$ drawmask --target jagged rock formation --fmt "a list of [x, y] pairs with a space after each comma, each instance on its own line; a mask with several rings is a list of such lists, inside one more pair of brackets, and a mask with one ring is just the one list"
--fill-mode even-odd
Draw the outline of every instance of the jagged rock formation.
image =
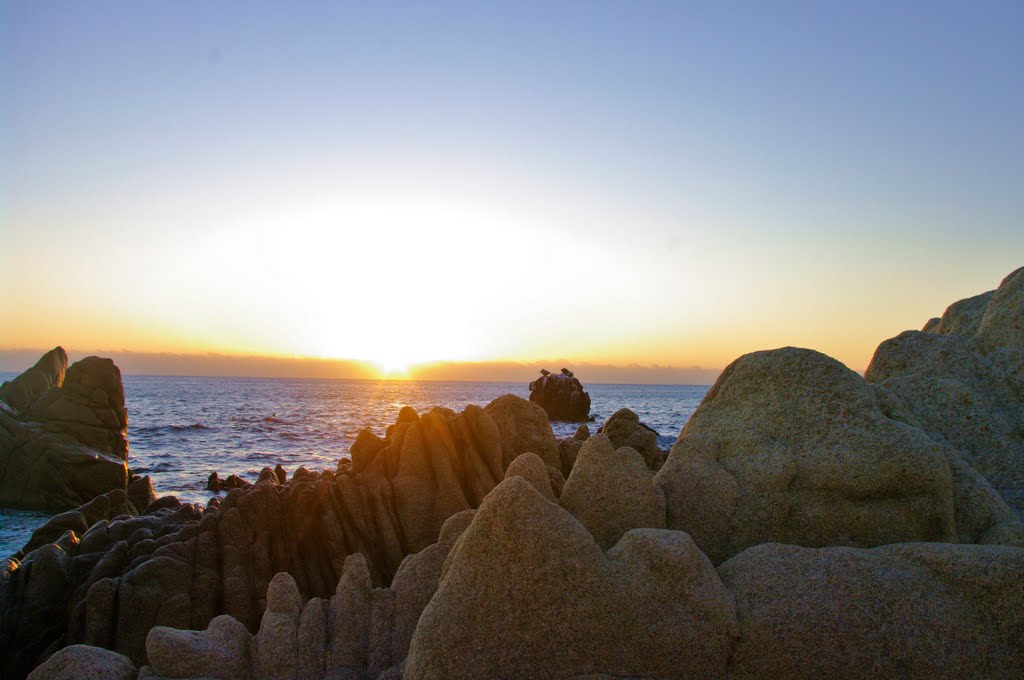
[[628, 408], [623, 408], [618, 410], [598, 429], [598, 433], [607, 435], [615, 448], [628, 447], [640, 453], [649, 469], [656, 471], [660, 469], [664, 462], [666, 455], [658, 448], [657, 437], [657, 432], [652, 428], [641, 422], [638, 415]]
[[529, 384], [530, 400], [540, 405], [552, 421], [585, 422], [590, 420], [590, 398], [580, 382], [568, 369], [562, 368], [560, 374], [553, 374], [545, 370], [541, 370], [542, 376]]
[[[410, 410], [404, 413], [377, 450], [364, 458], [362, 470], [312, 472], [299, 468], [285, 485], [269, 467], [250, 490], [234, 489], [223, 499], [214, 499], [205, 511], [194, 505], [164, 507], [163, 498], [150, 504], [151, 513], [142, 517], [98, 521], [82, 535], [72, 533], [29, 554], [22, 563], [10, 560], [0, 576], [0, 654], [8, 677], [21, 678], [50, 651], [81, 641], [122, 652], [138, 667], [146, 663], [145, 638], [154, 625], [202, 629], [219, 614], [229, 614], [255, 632], [264, 613], [264, 596], [273, 576], [281, 571], [291, 574], [303, 598], [330, 596], [343, 572], [347, 556], [362, 554], [369, 582], [376, 586], [391, 584], [405, 557], [434, 545], [446, 520], [477, 507], [505, 473], [504, 457], [526, 443], [547, 443], [547, 455], [558, 461], [554, 435], [539, 408], [517, 397], [504, 397], [484, 409], [471, 405], [459, 414], [440, 408], [419, 416]], [[561, 473], [543, 464], [549, 475]]]
[[997, 290], [953, 303], [940, 319], [931, 319], [922, 331], [907, 331], [879, 345], [864, 378], [892, 396], [908, 414], [908, 421], [923, 428], [934, 439], [951, 444], [972, 467], [986, 477], [1011, 505], [1024, 517], [1024, 267], [1007, 276]]
[[436, 591], [448, 554], [469, 523], [460, 512], [445, 523], [438, 542], [404, 559], [390, 587], [374, 589], [365, 557], [357, 553], [346, 558], [340, 578], [332, 596], [304, 601], [293, 578], [285, 572], [278, 573], [268, 586], [265, 611], [258, 631], [254, 636], [241, 623], [226, 614], [213, 619], [205, 631], [186, 631], [160, 626], [151, 629], [145, 642], [153, 678], [211, 677], [229, 679], [246, 678], [322, 680], [326, 678], [376, 678], [389, 671], [400, 677], [400, 664], [404, 661], [419, 618]]
[[669, 527], [687, 531], [716, 564], [748, 547], [771, 541], [812, 547], [842, 545], [865, 547], [911, 541], [979, 543], [1003, 542], [1024, 545], [1024, 532], [1018, 519], [983, 478], [964, 464], [954, 448], [928, 437], [922, 430], [888, 417], [875, 390], [858, 375], [830, 357], [810, 350], [788, 348], [747, 354], [727, 367], [682, 431], [656, 481], [666, 494]]
[[62, 510], [75, 507], [113, 489], [124, 489], [128, 482], [127, 414], [120, 372], [111, 360], [94, 357], [84, 359], [67, 368], [67, 353], [58, 346], [42, 357], [36, 365], [0, 388], [0, 505], [35, 509]]

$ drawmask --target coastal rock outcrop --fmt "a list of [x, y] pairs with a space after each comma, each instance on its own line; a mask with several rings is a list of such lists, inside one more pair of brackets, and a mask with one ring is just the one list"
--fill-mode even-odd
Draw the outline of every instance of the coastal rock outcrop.
[[522, 478], [512, 476], [491, 492], [448, 557], [437, 592], [422, 613], [414, 635], [405, 668], [405, 678], [566, 677], [605, 673], [619, 677], [724, 677], [729, 651], [738, 628], [730, 599], [710, 562], [684, 533], [650, 529], [630, 531], [606, 554], [571, 514], [547, 500]]
[[931, 319], [922, 331], [907, 331], [879, 345], [864, 378], [892, 397], [902, 409], [913, 414], [907, 419], [923, 428], [934, 440], [949, 443], [960, 452], [961, 457], [990, 482], [1010, 505], [1024, 517], [1024, 267], [1006, 277], [997, 290], [953, 303], [940, 319]]
[[[60, 646], [81, 642], [119, 651], [140, 667], [147, 662], [145, 640], [153, 625], [202, 630], [218, 615], [229, 614], [251, 632], [258, 630], [266, 607], [265, 593], [276, 573], [290, 573], [302, 598], [329, 598], [342, 575], [348, 558], [360, 554], [369, 583], [379, 588], [392, 583], [407, 554], [421, 553], [437, 542], [448, 517], [466, 517], [505, 476], [505, 457], [512, 459], [536, 446], [557, 462], [557, 447], [547, 419], [537, 406], [511, 395], [482, 408], [470, 405], [461, 413], [438, 408], [421, 415], [407, 408], [374, 454], [366, 457], [362, 472], [311, 471], [299, 468], [285, 484], [272, 469], [249, 489], [234, 489], [205, 508], [177, 503], [163, 508], [164, 498], [150, 504], [150, 515], [101, 519], [86, 529], [87, 522], [71, 522], [56, 543], [45, 544], [19, 560], [8, 561], [0, 581], [0, 654], [7, 677], [20, 678]], [[400, 588], [392, 597], [423, 598]]]
[[36, 365], [0, 388], [0, 505], [35, 509], [58, 510], [73, 508], [113, 489], [124, 489], [128, 482], [127, 414], [120, 372], [111, 360], [91, 356], [67, 367], [67, 353], [58, 346], [42, 357]]
[[911, 541], [936, 541], [957, 543], [1024, 542], [1020, 521], [982, 477], [973, 473], [950, 445], [935, 441], [920, 429], [886, 416], [874, 389], [857, 374], [831, 358], [812, 350], [788, 348], [746, 354], [726, 368], [682, 431], [656, 481], [666, 494], [668, 527], [687, 531], [716, 564], [748, 547], [768, 542], [813, 546], [846, 545], [864, 547]]
[[562, 368], [559, 374], [553, 374], [545, 369], [541, 370], [541, 377], [529, 384], [530, 400], [540, 405], [552, 421], [585, 422], [590, 420], [590, 397], [572, 371]]

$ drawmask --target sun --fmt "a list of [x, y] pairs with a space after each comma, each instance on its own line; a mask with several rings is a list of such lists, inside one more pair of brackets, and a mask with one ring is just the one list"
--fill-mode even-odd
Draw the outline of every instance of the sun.
[[395, 356], [381, 356], [370, 361], [377, 369], [382, 379], [404, 379], [408, 377], [408, 372], [411, 364], [408, 360]]

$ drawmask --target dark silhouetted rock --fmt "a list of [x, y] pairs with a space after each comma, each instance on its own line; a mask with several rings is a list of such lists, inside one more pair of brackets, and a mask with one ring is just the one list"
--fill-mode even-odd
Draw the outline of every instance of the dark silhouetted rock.
[[68, 355], [59, 347], [45, 355], [36, 365], [0, 389], [0, 397], [7, 406], [0, 408], [0, 505], [38, 509], [59, 510], [75, 507], [113, 489], [125, 489], [128, 481], [127, 415], [120, 372], [111, 360], [90, 356], [65, 369]]
[[559, 374], [554, 374], [542, 369], [542, 376], [529, 384], [530, 400], [540, 405], [551, 420], [575, 422], [582, 422], [590, 420], [590, 398], [580, 382], [568, 369], [563, 368]]

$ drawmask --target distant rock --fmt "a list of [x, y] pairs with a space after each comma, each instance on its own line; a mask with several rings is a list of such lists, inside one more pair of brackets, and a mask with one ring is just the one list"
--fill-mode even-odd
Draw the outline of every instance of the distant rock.
[[113, 489], [125, 489], [128, 482], [127, 414], [120, 371], [109, 358], [88, 357], [67, 368], [67, 354], [59, 347], [44, 355], [35, 366], [0, 388], [0, 495], [0, 505], [49, 510], [73, 508]]
[[540, 405], [552, 421], [585, 422], [590, 420], [590, 397], [574, 374], [566, 368], [562, 368], [560, 374], [553, 374], [542, 368], [542, 376], [529, 384], [530, 400]]
[[788, 348], [746, 354], [726, 368], [682, 431], [656, 481], [666, 494], [668, 526], [686, 531], [716, 563], [759, 543], [776, 542], [807, 546], [847, 545], [865, 547], [908, 541], [936, 541], [958, 543], [1024, 542], [1024, 527], [986, 481], [965, 465], [954, 448], [931, 439], [924, 431], [886, 416], [874, 389], [857, 374], [831, 358], [811, 350]]
[[924, 429], [933, 439], [953, 445], [967, 463], [989, 480], [1002, 495], [1024, 518], [1024, 267], [1007, 276], [998, 289], [952, 304], [940, 319], [929, 322], [923, 332], [907, 331], [880, 344], [864, 376], [908, 415], [901, 416]]
[[[223, 480], [220, 479], [218, 473], [215, 471], [209, 475], [206, 487], [206, 490], [217, 492], [226, 491], [233, 489], [246, 489], [251, 487], [252, 483], [233, 473]], [[270, 470], [270, 475], [276, 483], [279, 478], [275, 471]]]

